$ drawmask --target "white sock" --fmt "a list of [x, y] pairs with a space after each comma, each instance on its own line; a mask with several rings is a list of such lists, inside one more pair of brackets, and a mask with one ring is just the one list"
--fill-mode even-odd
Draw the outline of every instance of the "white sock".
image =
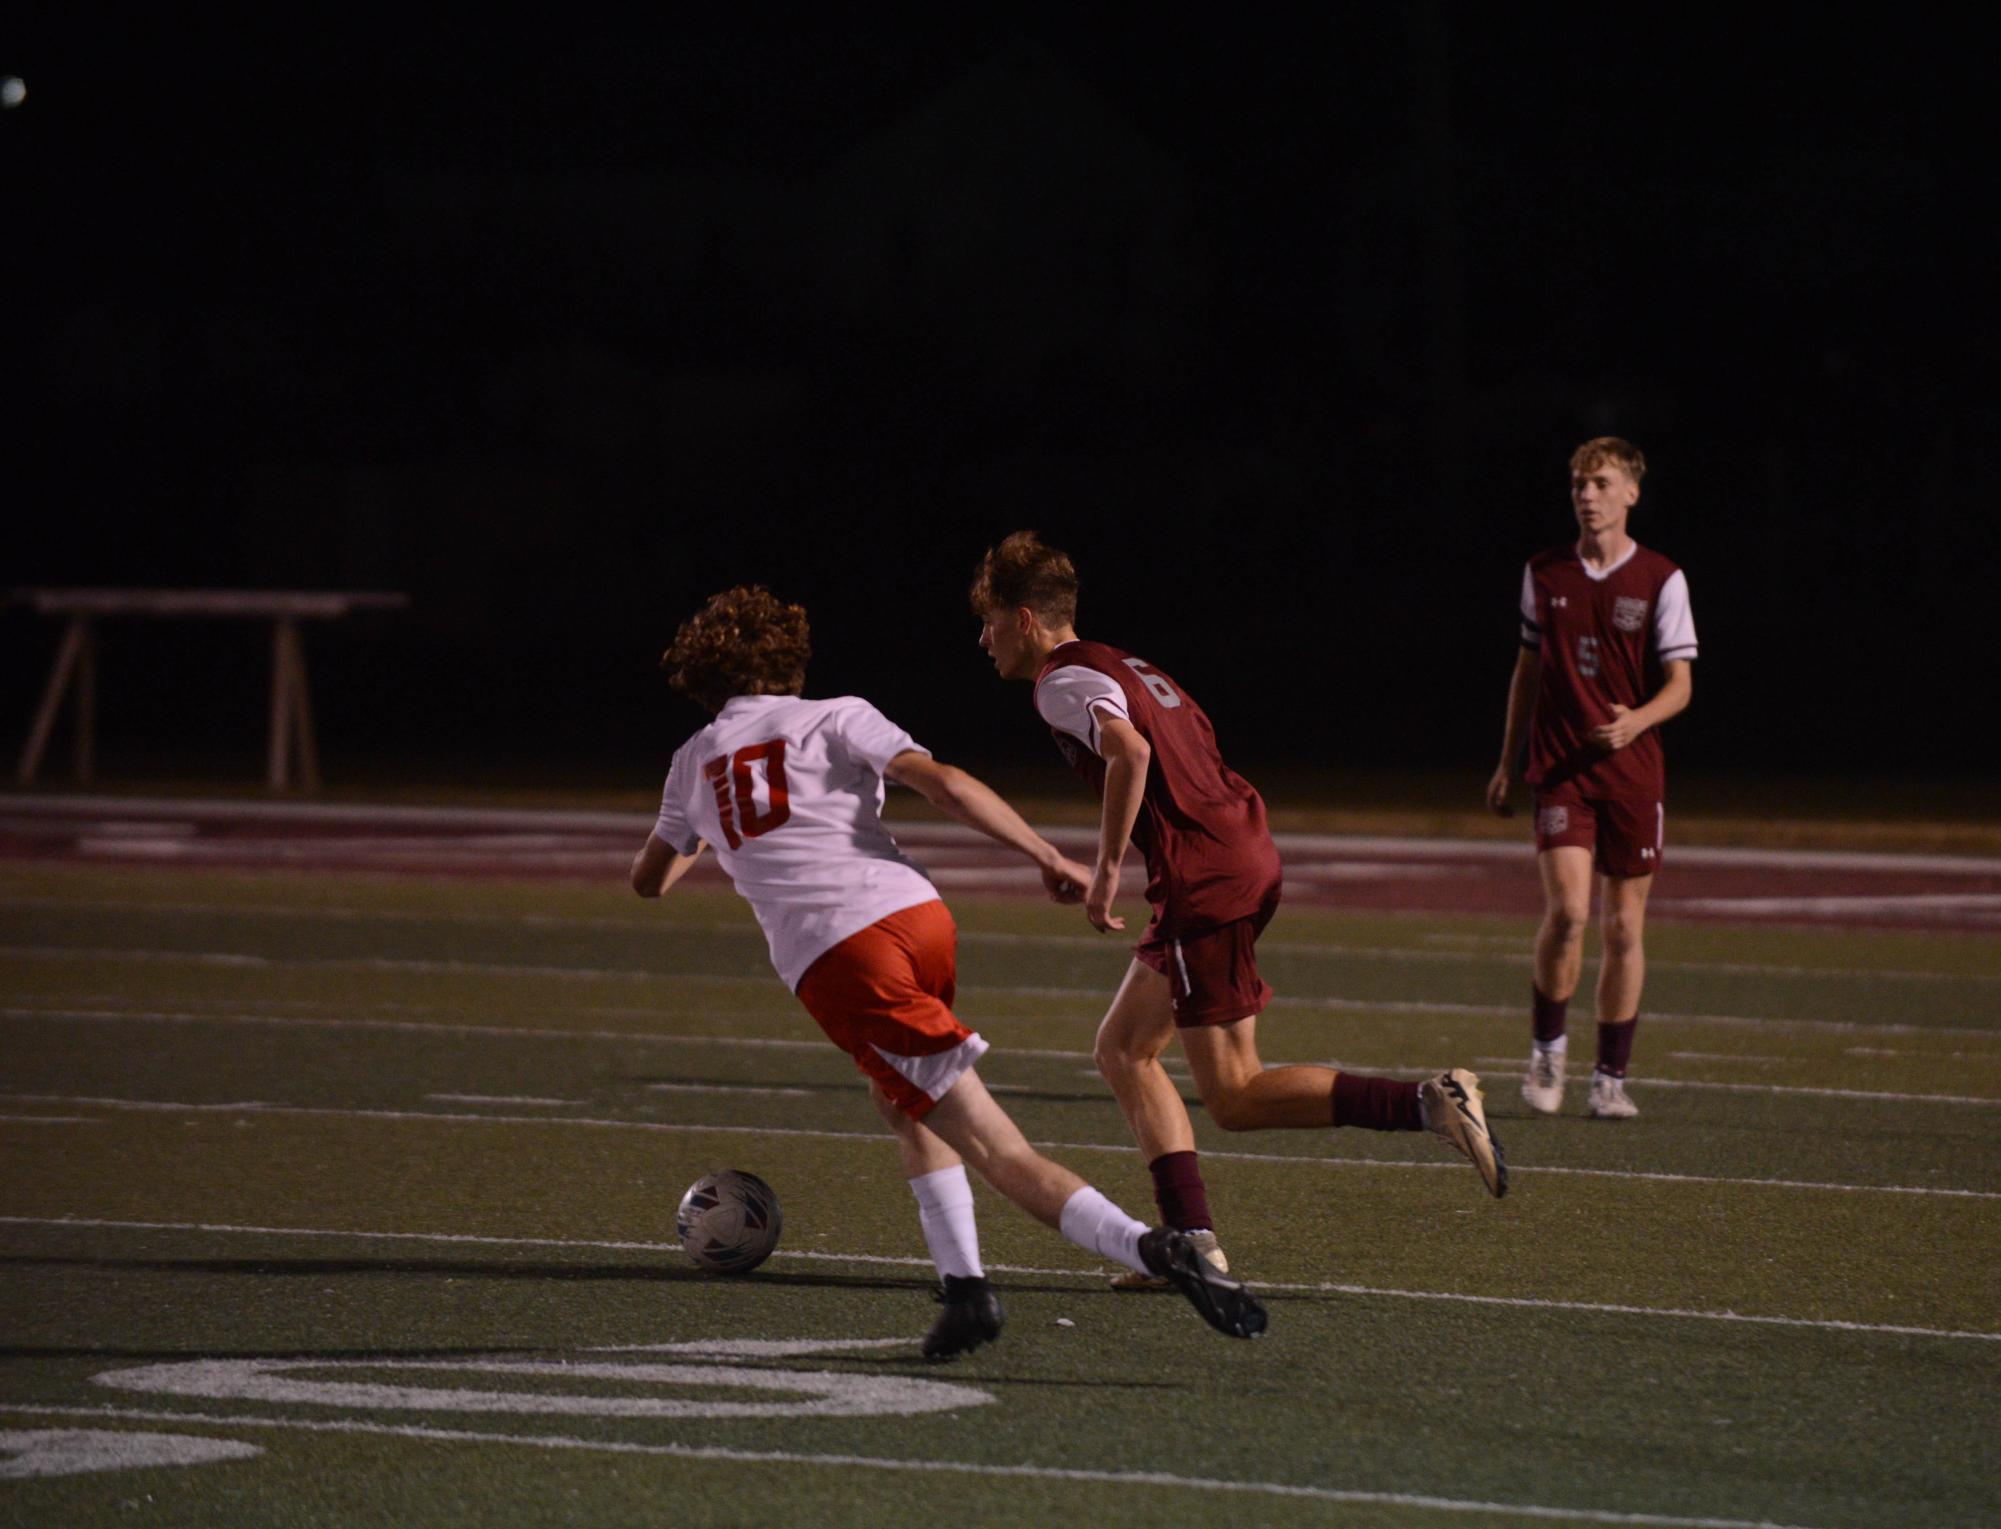
[[920, 1222], [928, 1248], [941, 1276], [983, 1277], [972, 1190], [963, 1164], [911, 1178], [908, 1182], [920, 1206]]
[[1145, 1224], [1132, 1218], [1097, 1190], [1087, 1185], [1074, 1193], [1061, 1209], [1058, 1226], [1063, 1236], [1075, 1244], [1141, 1273], [1150, 1273], [1138, 1252], [1139, 1239], [1148, 1229]]
[[1540, 1051], [1559, 1056], [1567, 1054], [1567, 1033], [1549, 1042], [1537, 1040], [1533, 1042], [1534, 1048]]

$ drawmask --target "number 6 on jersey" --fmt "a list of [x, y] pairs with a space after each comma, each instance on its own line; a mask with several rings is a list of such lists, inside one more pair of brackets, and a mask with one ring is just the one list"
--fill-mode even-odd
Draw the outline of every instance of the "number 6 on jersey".
[[1178, 708], [1182, 703], [1181, 698], [1164, 676], [1155, 671], [1141, 659], [1133, 657], [1124, 657], [1122, 662], [1132, 669], [1153, 697], [1166, 709]]

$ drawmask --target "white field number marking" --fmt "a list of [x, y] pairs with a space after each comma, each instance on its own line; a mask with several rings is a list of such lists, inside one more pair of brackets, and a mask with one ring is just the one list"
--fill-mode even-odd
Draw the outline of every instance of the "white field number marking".
[[227, 1439], [132, 1431], [72, 1429], [36, 1430], [0, 1430], [0, 1480], [63, 1476], [145, 1467], [182, 1466], [253, 1457], [264, 1453], [259, 1446]]
[[[427, 1360], [222, 1359], [172, 1363], [99, 1373], [93, 1381], [113, 1389], [191, 1398], [407, 1411], [641, 1418], [739, 1418], [909, 1416], [986, 1405], [996, 1398], [975, 1387], [898, 1376], [757, 1369], [740, 1360], [906, 1345], [907, 1339], [750, 1343], [719, 1340], [612, 1350], [635, 1358], [524, 1360], [503, 1357]], [[565, 1393], [421, 1383], [457, 1375], [614, 1382], [617, 1389]], [[772, 1393], [769, 1401], [707, 1398], [674, 1393], [705, 1390]], [[411, 1375], [418, 1383], [331, 1379], [329, 1375]], [[638, 1355], [670, 1355], [682, 1362], [658, 1363]]]

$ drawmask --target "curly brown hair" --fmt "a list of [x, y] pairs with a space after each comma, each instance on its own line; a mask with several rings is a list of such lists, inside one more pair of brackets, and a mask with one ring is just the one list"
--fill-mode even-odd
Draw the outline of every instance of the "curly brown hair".
[[811, 650], [808, 618], [802, 606], [782, 602], [762, 585], [740, 585], [712, 596], [700, 610], [683, 622], [661, 662], [672, 686], [714, 714], [737, 695], [800, 695]]
[[976, 569], [968, 594], [974, 614], [984, 619], [991, 610], [1027, 607], [1049, 626], [1066, 626], [1075, 623], [1079, 585], [1077, 573], [1068, 555], [1043, 543], [1032, 529], [1014, 532], [985, 553]]
[[1603, 436], [1590, 439], [1578, 446], [1570, 458], [1571, 473], [1588, 472], [1609, 462], [1625, 472], [1636, 485], [1643, 480], [1647, 467], [1644, 456], [1638, 447], [1620, 437]]

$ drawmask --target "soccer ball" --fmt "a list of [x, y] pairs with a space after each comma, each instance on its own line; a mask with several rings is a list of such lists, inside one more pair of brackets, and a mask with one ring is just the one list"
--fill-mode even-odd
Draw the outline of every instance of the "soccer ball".
[[783, 1220], [775, 1192], [758, 1176], [734, 1169], [701, 1176], [684, 1194], [677, 1210], [676, 1231], [687, 1253], [700, 1267], [723, 1274], [745, 1274], [765, 1261], [777, 1245]]

